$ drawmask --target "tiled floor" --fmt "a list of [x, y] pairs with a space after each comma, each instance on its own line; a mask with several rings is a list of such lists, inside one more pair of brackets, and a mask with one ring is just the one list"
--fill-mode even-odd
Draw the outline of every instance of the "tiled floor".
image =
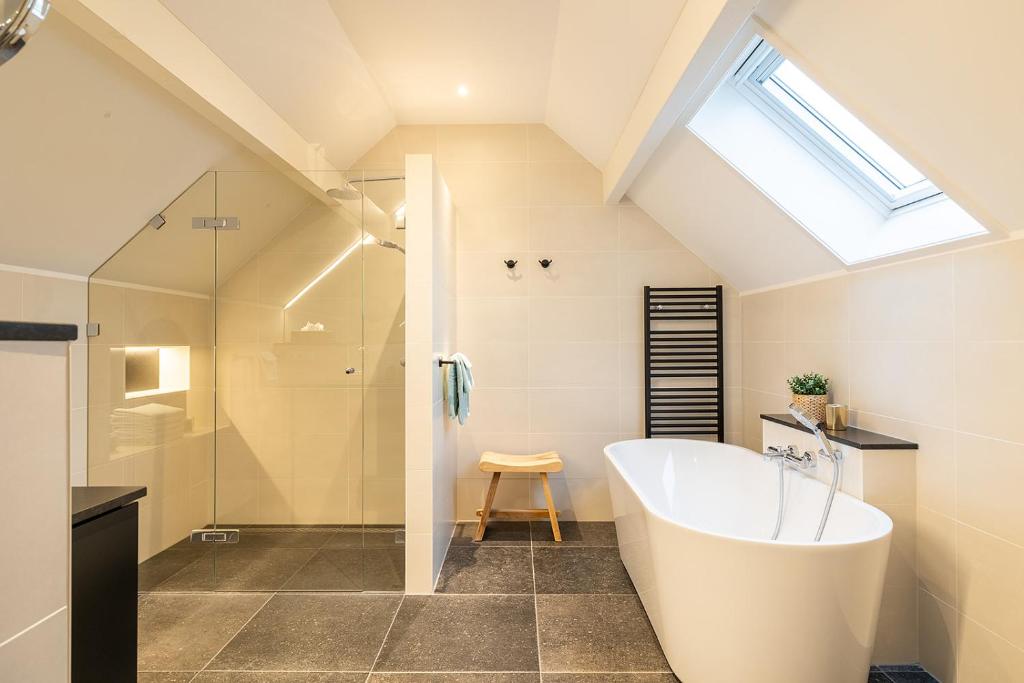
[[192, 544], [186, 539], [142, 563], [139, 568], [139, 590], [160, 592], [207, 591], [401, 591], [404, 586], [404, 554], [403, 531], [394, 528], [285, 527], [242, 527], [238, 544], [216, 546]]
[[[147, 683], [564, 683], [676, 683], [618, 555], [612, 523], [563, 524], [564, 544], [554, 544], [547, 524], [493, 523], [483, 544], [472, 543], [472, 528], [458, 527], [434, 595], [416, 596], [382, 592], [304, 592], [303, 586], [341, 585], [351, 573], [337, 567], [346, 563], [326, 551], [352, 550], [341, 543], [352, 538], [254, 538], [240, 544], [224, 575], [213, 583], [220, 592], [208, 592], [202, 557], [184, 557], [189, 548], [180, 548], [146, 569], [151, 591], [140, 593], [139, 681]], [[872, 672], [869, 683], [922, 683], [935, 680], [921, 671], [905, 669]], [[306, 561], [286, 579], [294, 558], [261, 556], [256, 550], [305, 551]], [[246, 586], [231, 593], [223, 586]], [[258, 567], [245, 565], [251, 555]]]

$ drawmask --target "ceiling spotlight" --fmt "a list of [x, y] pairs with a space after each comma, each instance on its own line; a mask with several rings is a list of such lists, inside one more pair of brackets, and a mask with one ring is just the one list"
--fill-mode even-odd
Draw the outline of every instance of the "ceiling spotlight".
[[456, 92], [460, 97], [464, 97], [468, 96], [469, 92], [468, 86], [464, 84], [460, 84], [457, 88]]

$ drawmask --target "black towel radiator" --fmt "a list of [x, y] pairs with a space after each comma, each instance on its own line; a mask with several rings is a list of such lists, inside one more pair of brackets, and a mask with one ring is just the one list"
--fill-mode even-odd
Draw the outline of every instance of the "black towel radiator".
[[725, 440], [723, 325], [723, 296], [722, 285], [713, 287], [691, 288], [674, 288], [644, 287], [645, 375], [645, 434], [646, 438], [716, 436], [719, 443]]

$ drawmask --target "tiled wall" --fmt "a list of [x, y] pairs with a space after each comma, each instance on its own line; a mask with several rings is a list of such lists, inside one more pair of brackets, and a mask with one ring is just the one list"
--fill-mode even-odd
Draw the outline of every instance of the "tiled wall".
[[[400, 524], [404, 519], [404, 326], [404, 259], [401, 253], [370, 244], [359, 247], [288, 309], [283, 307], [340, 255], [363, 238], [359, 218], [315, 202], [294, 218], [271, 242], [220, 287], [218, 298], [218, 383], [217, 488], [219, 521], [236, 524]], [[308, 322], [324, 324], [324, 332], [301, 332]], [[379, 235], [401, 241], [402, 235]], [[346, 375], [347, 366], [358, 370]]]
[[1024, 479], [1024, 427], [1019, 390], [1024, 380], [1024, 241], [1017, 240], [865, 271], [831, 279], [743, 297], [743, 390], [746, 445], [760, 449], [759, 413], [784, 409], [787, 398], [784, 380], [787, 375], [815, 369], [834, 378], [832, 400], [850, 404], [855, 425], [918, 442], [916, 508], [917, 534], [894, 540], [903, 553], [916, 553], [919, 589], [904, 596], [917, 604], [917, 629], [906, 633], [907, 642], [880, 644], [904, 651], [916, 648], [923, 665], [943, 681], [980, 682], [1024, 680], [1024, 529], [1024, 500], [1017, 488]]
[[406, 290], [408, 303], [405, 425], [407, 481], [406, 592], [421, 594], [432, 593], [453, 532], [455, 517], [455, 494], [456, 426], [448, 419], [443, 393], [442, 371], [437, 362], [454, 352], [456, 335], [455, 276], [455, 220], [450, 193], [432, 157], [428, 155], [410, 155], [406, 167], [408, 245]]
[[[612, 517], [601, 448], [609, 442], [643, 435], [642, 286], [705, 286], [722, 282], [707, 266], [634, 205], [604, 206], [601, 197], [601, 173], [544, 125], [465, 125], [461, 126], [399, 126], [383, 139], [354, 167], [367, 169], [396, 167], [406, 153], [433, 153], [451, 190], [457, 211], [457, 336], [460, 349], [473, 360], [476, 383], [471, 417], [458, 436], [458, 517], [470, 520], [481, 503], [488, 479], [476, 467], [481, 450], [521, 453], [554, 449], [562, 453], [567, 469], [552, 481], [556, 503], [567, 519], [606, 520]], [[729, 440], [739, 441], [741, 432], [738, 299], [727, 289], [727, 401]], [[500, 486], [496, 505], [508, 507], [544, 506], [538, 480], [510, 478]], [[503, 259], [520, 261], [514, 272], [505, 268]], [[536, 261], [550, 257], [555, 262], [545, 271]]]
[[68, 680], [69, 493], [68, 488], [68, 345], [64, 342], [18, 342], [0, 341], [0, 434], [4, 434], [0, 452], [0, 476], [4, 482], [0, 505], [3, 522], [0, 537], [4, 558], [0, 568], [0, 678], [12, 681], [44, 681], [56, 683]]
[[[139, 503], [139, 556], [140, 562], [188, 536], [191, 530], [213, 522], [213, 424], [213, 324], [211, 300], [207, 296], [178, 294], [96, 282], [89, 285], [89, 319], [100, 324], [100, 335], [88, 339], [89, 375], [88, 485], [145, 485], [148, 493]], [[129, 399], [125, 395], [125, 346], [188, 346], [190, 350], [190, 390]], [[183, 409], [187, 421], [184, 436], [177, 438], [159, 438], [131, 443], [118, 438], [111, 423], [114, 410], [145, 405], [158, 404]]]
[[84, 485], [86, 477], [87, 377], [87, 353], [85, 329], [87, 302], [87, 284], [84, 278], [56, 274], [50, 275], [6, 267], [0, 263], [0, 320], [68, 323], [79, 324], [79, 338], [70, 345], [70, 415], [71, 479], [73, 485]]

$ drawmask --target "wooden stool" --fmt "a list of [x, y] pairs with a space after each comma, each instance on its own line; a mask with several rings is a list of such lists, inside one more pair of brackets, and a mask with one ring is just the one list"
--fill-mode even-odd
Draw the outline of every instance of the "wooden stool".
[[[548, 472], [562, 472], [563, 464], [557, 452], [548, 452], [531, 455], [512, 455], [489, 452], [484, 452], [480, 458], [479, 467], [481, 471], [493, 473], [483, 508], [476, 510], [480, 519], [474, 540], [482, 541], [489, 518], [502, 519], [535, 519], [549, 517], [555, 542], [561, 542], [561, 536], [548, 479]], [[539, 473], [546, 499], [547, 508], [529, 509], [492, 510], [493, 503], [501, 473]]]

